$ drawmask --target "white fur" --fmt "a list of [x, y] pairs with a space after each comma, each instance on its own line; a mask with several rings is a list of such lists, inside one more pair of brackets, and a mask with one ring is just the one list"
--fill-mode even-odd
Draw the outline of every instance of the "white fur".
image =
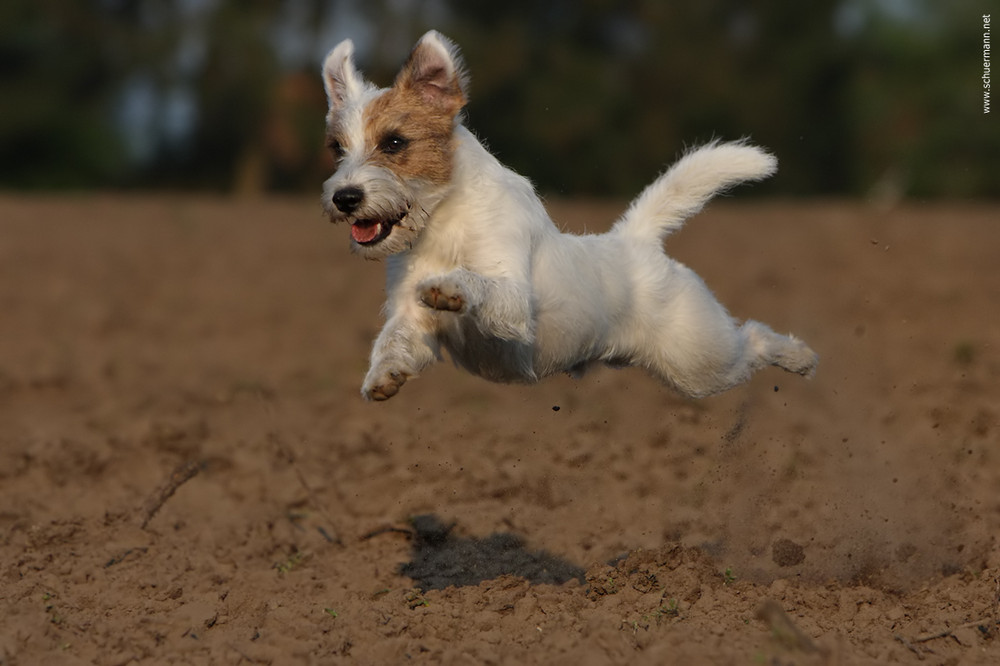
[[[326, 210], [338, 218], [328, 201], [339, 188], [355, 184], [373, 192], [371, 205], [381, 210], [416, 210], [376, 248], [363, 249], [366, 256], [387, 255], [386, 324], [375, 341], [361, 393], [368, 399], [387, 399], [447, 350], [457, 364], [491, 381], [532, 382], [557, 372], [580, 373], [593, 363], [644, 367], [682, 393], [696, 398], [725, 390], [747, 380], [755, 370], [771, 364], [805, 376], [813, 374], [818, 358], [804, 343], [752, 320], [738, 325], [694, 272], [664, 254], [661, 241], [723, 189], [744, 181], [763, 179], [774, 172], [777, 160], [759, 148], [742, 143], [713, 143], [688, 153], [642, 192], [618, 222], [606, 234], [581, 236], [559, 233], [528, 181], [499, 163], [465, 127], [456, 121], [453, 176], [446, 187], [430, 187], [416, 179], [401, 180], [381, 167], [366, 167], [365, 151], [348, 147], [344, 160], [324, 188]], [[361, 80], [350, 61], [350, 47], [342, 44], [331, 52], [324, 69], [332, 108], [354, 108], [357, 115], [379, 92]], [[433, 31], [420, 41], [457, 72], [462, 70], [455, 48]]]

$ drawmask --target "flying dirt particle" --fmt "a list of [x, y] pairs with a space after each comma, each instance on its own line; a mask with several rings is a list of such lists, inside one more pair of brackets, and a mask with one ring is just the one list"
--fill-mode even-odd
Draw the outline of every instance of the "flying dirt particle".
[[772, 560], [781, 567], [786, 567], [798, 565], [805, 561], [804, 547], [788, 539], [779, 539], [772, 545]]
[[557, 412], [561, 409], [559, 405], [555, 405], [552, 407], [552, 411]]

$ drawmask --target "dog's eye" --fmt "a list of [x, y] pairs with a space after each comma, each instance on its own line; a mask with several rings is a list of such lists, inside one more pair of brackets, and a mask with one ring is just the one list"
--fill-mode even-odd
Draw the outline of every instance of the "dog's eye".
[[408, 146], [409, 142], [406, 138], [397, 133], [392, 133], [387, 135], [379, 142], [378, 147], [381, 152], [389, 155], [396, 154], [402, 151]]
[[340, 141], [334, 138], [330, 138], [327, 142], [327, 147], [333, 155], [335, 157], [339, 159], [343, 157], [345, 150], [343, 146]]

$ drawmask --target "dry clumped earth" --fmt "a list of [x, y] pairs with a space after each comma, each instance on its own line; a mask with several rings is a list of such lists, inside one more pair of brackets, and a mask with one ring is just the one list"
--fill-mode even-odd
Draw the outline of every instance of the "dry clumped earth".
[[[599, 370], [580, 380], [557, 378], [532, 387], [491, 385], [441, 363], [385, 404], [365, 404], [358, 395], [369, 344], [380, 323], [383, 267], [348, 256], [346, 229], [326, 225], [313, 201], [95, 196], [0, 201], [0, 664], [279, 664], [296, 663], [575, 664], [752, 663], [785, 664], [1000, 664], [1000, 335], [997, 207], [929, 204], [880, 210], [855, 203], [716, 203], [667, 244], [672, 254], [696, 269], [738, 317], [755, 317], [806, 339], [823, 357], [812, 382], [769, 369], [726, 395], [696, 402], [681, 399], [637, 370]], [[548, 574], [566, 565], [568, 583], [537, 582], [491, 569], [485, 581], [443, 588], [403, 575], [403, 570], [471, 583], [469, 568], [501, 561], [481, 554], [480, 547], [508, 550]], [[620, 209], [601, 202], [554, 202], [553, 215], [568, 229], [603, 231]], [[429, 547], [446, 549], [444, 561], [428, 557]]]

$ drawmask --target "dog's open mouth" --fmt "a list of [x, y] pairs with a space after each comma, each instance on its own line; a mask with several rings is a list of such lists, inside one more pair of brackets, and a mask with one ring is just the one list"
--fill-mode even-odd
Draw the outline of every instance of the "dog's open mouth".
[[351, 225], [351, 235], [353, 240], [360, 245], [373, 245], [380, 242], [390, 235], [393, 228], [401, 222], [407, 213], [403, 212], [394, 218], [382, 219], [376, 219], [372, 218], [355, 220]]

